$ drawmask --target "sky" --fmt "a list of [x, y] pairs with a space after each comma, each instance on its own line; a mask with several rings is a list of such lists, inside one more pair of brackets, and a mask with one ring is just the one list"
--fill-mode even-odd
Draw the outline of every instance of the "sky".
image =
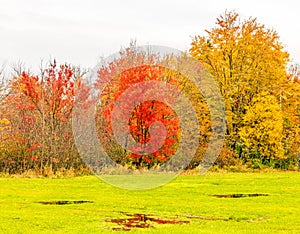
[[136, 40], [138, 45], [158, 45], [167, 46], [181, 50], [189, 50], [192, 35], [205, 35], [204, 30], [214, 27], [217, 17], [227, 10], [236, 10], [243, 18], [256, 17], [259, 22], [277, 31], [283, 44], [286, 48], [294, 62], [300, 63], [300, 27], [299, 20], [300, 2], [292, 0], [279, 1], [261, 0], [244, 1], [222, 0], [153, 0], [149, 1], [139, 0], [0, 0], [0, 63], [9, 66], [22, 62], [30, 69], [37, 69], [43, 61], [55, 58], [60, 63], [66, 62], [86, 68], [94, 67], [101, 57], [105, 57], [117, 52], [121, 48], [129, 45], [130, 40]]

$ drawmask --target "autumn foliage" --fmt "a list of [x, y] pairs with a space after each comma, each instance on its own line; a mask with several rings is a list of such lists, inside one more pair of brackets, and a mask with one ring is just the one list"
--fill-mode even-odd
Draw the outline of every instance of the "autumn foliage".
[[[189, 139], [191, 143], [196, 141], [199, 147], [189, 166], [191, 168], [200, 165], [210, 140], [212, 129], [210, 110], [203, 95], [196, 85], [183, 75], [160, 65], [164, 63], [172, 63], [166, 58], [160, 58], [154, 55], [137, 52], [133, 42], [128, 48], [120, 50], [119, 57], [106, 66], [100, 67], [97, 74], [98, 78], [91, 88], [84, 85], [85, 74], [80, 68], [66, 64], [58, 65], [55, 60], [51, 62], [37, 74], [33, 74], [24, 68], [14, 74], [13, 78], [7, 77], [0, 85], [0, 173], [22, 173], [32, 170], [45, 175], [47, 171], [56, 172], [60, 170], [80, 170], [85, 166], [76, 147], [72, 127], [72, 115], [79, 87], [82, 91], [79, 99], [85, 100], [89, 98], [91, 89], [100, 91], [95, 113], [97, 136], [106, 153], [117, 163], [133, 169], [159, 167], [173, 157], [181, 140], [181, 120], [172, 106], [177, 100], [177, 92], [166, 94], [155, 89], [155, 81], [170, 85], [188, 97], [193, 109], [185, 111], [187, 117], [195, 112], [199, 122], [199, 137]], [[189, 54], [181, 55], [194, 58], [207, 70], [217, 83], [225, 102], [226, 112], [226, 135], [223, 149], [216, 163], [219, 167], [229, 167], [242, 164], [252, 168], [271, 167], [285, 169], [295, 169], [298, 158], [300, 142], [300, 65], [289, 65], [290, 59], [276, 31], [267, 28], [255, 18], [241, 19], [238, 13], [230, 11], [217, 18], [215, 26], [202, 35], [196, 35], [192, 40]], [[141, 100], [143, 96], [154, 97], [135, 104], [134, 100]], [[115, 112], [118, 107], [124, 110], [130, 110], [130, 115], [127, 111]], [[124, 130], [125, 138], [120, 134]], [[123, 120], [128, 120], [125, 127]]]
[[251, 165], [255, 162], [256, 168], [263, 165], [275, 167], [294, 167], [299, 149], [299, 140], [296, 140], [299, 132], [299, 102], [298, 95], [299, 91], [298, 74], [296, 67], [287, 72], [289, 57], [276, 32], [257, 22], [257, 18], [250, 18], [243, 21], [237, 13], [233, 11], [220, 16], [217, 20], [216, 27], [206, 31], [207, 35], [194, 37], [190, 51], [191, 55], [203, 63], [217, 81], [225, 101], [226, 109], [227, 138], [225, 146], [231, 150], [233, 157]]
[[[128, 59], [132, 58], [133, 48], [132, 47], [124, 51], [120, 59], [110, 64], [109, 68], [103, 66], [99, 71], [98, 86], [105, 78], [110, 80], [109, 84], [105, 87], [101, 94], [100, 99], [101, 104], [98, 108], [97, 119], [99, 136], [110, 157], [119, 163], [123, 164], [129, 164], [138, 168], [142, 166], [149, 167], [167, 161], [175, 153], [179, 138], [179, 128], [180, 120], [172, 108], [162, 101], [158, 101], [154, 98], [139, 104], [134, 107], [130, 115], [128, 125], [129, 131], [135, 141], [139, 145], [130, 148], [124, 149], [115, 141], [114, 134], [112, 130], [112, 112], [121, 96], [129, 88], [140, 83], [150, 81], [161, 81], [165, 73], [165, 69], [155, 64], [154, 58], [140, 54], [135, 55], [135, 59], [149, 64], [134, 67], [126, 70], [115, 76], [115, 69], [120, 70], [124, 62], [134, 62]], [[143, 89], [141, 88], [130, 94], [127, 100], [124, 104], [124, 110], [130, 105], [130, 100], [137, 100], [139, 96], [145, 95], [150, 90], [147, 86]], [[155, 133], [151, 132], [150, 127], [153, 122], [160, 122], [165, 128], [166, 133], [161, 146], [158, 142], [163, 135], [162, 128]], [[121, 111], [118, 119], [126, 118], [126, 111]], [[153, 149], [149, 148], [151, 144]], [[157, 137], [154, 139], [153, 135]]]
[[72, 135], [71, 122], [71, 114], [74, 103], [74, 98], [76, 90], [76, 84], [79, 80], [74, 69], [68, 65], [57, 66], [55, 60], [49, 67], [43, 70], [41, 75], [34, 75], [24, 72], [14, 78], [8, 87], [9, 91], [5, 100], [2, 100], [1, 111], [1, 116], [3, 127], [0, 133], [2, 138], [1, 145], [1, 170], [10, 173], [19, 172], [23, 172], [30, 169], [34, 169], [43, 172], [45, 167], [49, 167], [55, 171], [60, 167], [69, 168], [80, 166], [81, 161], [75, 147]]

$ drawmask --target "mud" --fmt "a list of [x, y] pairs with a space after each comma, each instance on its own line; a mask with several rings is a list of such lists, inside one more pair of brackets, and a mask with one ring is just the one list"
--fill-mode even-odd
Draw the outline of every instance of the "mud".
[[106, 222], [114, 223], [119, 225], [119, 227], [113, 227], [112, 230], [118, 230], [129, 231], [133, 228], [154, 228], [154, 224], [186, 224], [190, 223], [190, 221], [184, 220], [168, 219], [164, 219], [156, 217], [153, 217], [153, 215], [147, 214], [134, 214], [120, 212], [125, 215], [129, 217], [125, 218], [122, 218], [106, 220]]
[[45, 201], [37, 202], [44, 205], [62, 205], [77, 204], [91, 203], [95, 203], [92, 201], [86, 201], [82, 200], [74, 201], [63, 200], [61, 201]]
[[252, 197], [268, 196], [270, 195], [268, 194], [216, 194], [212, 195], [209, 196], [213, 196], [219, 198], [237, 198]]

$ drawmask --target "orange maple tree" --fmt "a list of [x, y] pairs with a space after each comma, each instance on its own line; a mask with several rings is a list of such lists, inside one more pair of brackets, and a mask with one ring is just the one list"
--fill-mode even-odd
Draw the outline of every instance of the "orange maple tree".
[[[150, 56], [144, 56], [141, 54], [135, 54], [135, 59], [141, 61], [143, 65], [137, 66], [123, 70], [124, 63], [130, 63], [132, 58], [132, 50], [127, 49], [119, 60], [112, 62], [109, 66], [100, 68], [98, 74], [97, 86], [99, 87], [105, 83], [107, 83], [101, 93], [97, 116], [98, 135], [107, 153], [117, 162], [123, 164], [130, 164], [133, 166], [140, 167], [144, 166], [149, 167], [165, 162], [175, 154], [179, 138], [180, 121], [173, 109], [162, 100], [155, 100], [155, 98], [137, 104], [131, 111], [127, 127], [131, 135], [137, 144], [135, 147], [123, 148], [116, 142], [112, 126], [112, 117], [113, 111], [122, 95], [129, 88], [141, 83], [149, 81], [161, 81], [165, 72], [164, 68], [155, 64], [155, 58]], [[146, 89], [137, 89], [128, 96], [123, 106], [125, 110], [138, 97], [143, 95], [150, 90]], [[155, 122], [160, 122], [164, 127], [156, 131], [156, 133], [151, 132], [151, 124]], [[126, 118], [126, 111], [119, 113], [118, 119], [122, 119]], [[153, 143], [154, 149], [149, 150], [149, 142]], [[159, 141], [163, 140], [163, 143], [160, 147]], [[161, 139], [164, 134], [165, 132], [165, 138]], [[156, 139], [152, 136], [157, 135]]]

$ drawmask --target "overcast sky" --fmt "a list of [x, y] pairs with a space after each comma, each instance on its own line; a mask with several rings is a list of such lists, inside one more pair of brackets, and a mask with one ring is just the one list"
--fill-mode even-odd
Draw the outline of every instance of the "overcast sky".
[[148, 44], [163, 45], [186, 51], [190, 47], [191, 36], [204, 34], [204, 29], [209, 29], [214, 26], [216, 17], [228, 10], [234, 9], [244, 17], [252, 16], [257, 17], [259, 22], [270, 28], [274, 28], [279, 34], [283, 43], [295, 62], [300, 62], [300, 22], [299, 18], [300, 6], [299, 1], [289, 0], [282, 1], [270, 0], [235, 1], [213, 0], [155, 0], [149, 1], [135, 0], [10, 0], [0, 0], [0, 63], [10, 65], [19, 61], [23, 61], [28, 66], [35, 69], [39, 66], [41, 59], [48, 60], [55, 57], [60, 63], [67, 62], [87, 68], [95, 66], [100, 56], [107, 56], [118, 51], [121, 46], [127, 46], [131, 39], [136, 39], [139, 45]]

